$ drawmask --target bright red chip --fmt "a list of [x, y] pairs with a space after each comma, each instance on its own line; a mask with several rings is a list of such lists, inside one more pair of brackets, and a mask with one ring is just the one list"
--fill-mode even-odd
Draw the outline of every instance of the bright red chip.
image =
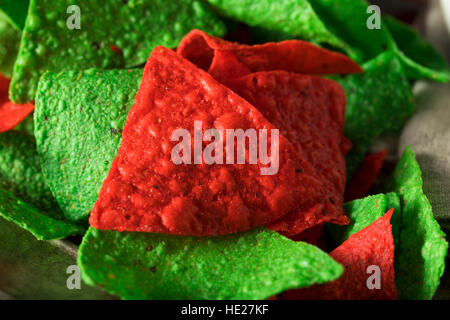
[[[272, 175], [261, 175], [261, 169], [268, 168], [260, 160], [255, 164], [248, 164], [250, 144], [246, 144], [245, 154], [246, 164], [197, 164], [174, 164], [172, 155], [178, 142], [171, 139], [176, 129], [184, 129], [189, 136], [188, 142], [193, 141], [192, 146], [182, 152], [183, 157], [191, 151], [194, 157], [186, 156], [188, 160], [202, 162], [201, 150], [206, 150], [206, 142], [198, 144], [200, 154], [196, 154], [194, 123], [200, 120], [202, 124], [201, 137], [207, 129], [214, 128], [220, 131], [238, 129], [266, 130], [269, 137], [277, 130], [258, 110], [231, 90], [214, 80], [211, 76], [171, 50], [157, 46], [147, 62], [139, 91], [124, 128], [119, 152], [112, 165], [90, 217], [90, 223], [94, 228], [124, 231], [137, 231], [199, 236], [220, 235], [243, 231], [275, 220], [323, 193], [322, 184], [306, 160], [302, 158], [283, 135], [279, 133], [279, 144], [273, 137], [267, 141], [267, 146], [278, 145], [279, 151], [278, 172]], [[222, 149], [224, 159], [227, 152], [225, 142]]]
[[325, 49], [319, 47], [307, 42], [298, 40], [288, 40], [276, 43], [269, 43], [252, 46], [230, 42], [211, 36], [200, 30], [194, 30], [187, 34], [180, 43], [177, 52], [204, 70], [209, 70], [212, 75], [216, 78], [222, 78], [222, 74], [227, 72], [228, 69], [234, 69], [234, 66], [221, 63], [216, 63], [216, 55], [218, 51], [227, 51], [231, 55], [235, 55], [236, 61], [247, 67], [250, 72], [278, 70], [283, 70], [303, 74], [320, 75], [360, 73], [363, 71], [359, 65], [345, 55]]
[[9, 101], [8, 94], [10, 80], [0, 75], [0, 133], [5, 132], [11, 130], [15, 127], [27, 116], [34, 110], [34, 104], [32, 103], [21, 105], [14, 104], [13, 102]]
[[290, 237], [316, 225], [327, 223], [348, 224], [348, 220], [343, 209], [346, 172], [345, 161], [346, 148], [342, 147], [347, 141], [343, 135], [345, 119], [345, 106], [346, 102], [344, 90], [337, 82], [319, 77], [295, 74], [283, 71], [271, 71], [254, 73], [232, 80], [226, 80], [229, 87], [256, 107], [291, 142], [298, 153], [310, 163], [325, 186], [324, 192], [320, 198], [311, 200], [306, 204], [298, 208], [268, 226], [274, 230]]
[[357, 199], [361, 199], [367, 196], [381, 169], [384, 161], [386, 157], [387, 150], [384, 150], [378, 153], [366, 156], [357, 172], [350, 181], [347, 186], [345, 193], [345, 202], [351, 201]]
[[388, 300], [397, 298], [397, 293], [395, 284], [394, 263], [394, 245], [390, 221], [393, 213], [393, 208], [382, 217], [378, 219], [369, 226], [356, 233], [351, 236], [340, 246], [330, 253], [335, 260], [343, 265], [345, 269], [344, 273], [338, 280], [322, 285], [315, 285], [308, 288], [288, 291], [282, 294], [283, 299], [333, 300]]

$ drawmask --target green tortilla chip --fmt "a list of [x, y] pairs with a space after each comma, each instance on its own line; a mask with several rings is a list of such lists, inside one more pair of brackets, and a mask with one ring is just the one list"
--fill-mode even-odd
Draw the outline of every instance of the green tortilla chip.
[[100, 285], [112, 294], [118, 295], [124, 299], [264, 299], [292, 288], [299, 288], [331, 281], [339, 277], [344, 269], [328, 255], [316, 247], [300, 242], [295, 242], [263, 227], [243, 233], [216, 237], [187, 237], [142, 233], [104, 231], [91, 228], [83, 239], [79, 254], [78, 263], [81, 269], [83, 278], [89, 285]]
[[[142, 1], [137, 0], [105, 2], [100, 5], [96, 1], [84, 0], [31, 0], [29, 12], [24, 29], [18, 57], [15, 64], [10, 91], [10, 99], [17, 104], [33, 101], [39, 78], [46, 71], [81, 70], [92, 68], [106, 69], [138, 66], [145, 62], [154, 47], [160, 45], [172, 48], [177, 46], [182, 37], [192, 29], [197, 28], [212, 34], [222, 36], [225, 32], [225, 26], [198, 0], [164, 0]], [[68, 6], [77, 5], [80, 9], [80, 29], [69, 29], [66, 23], [73, 22], [71, 16], [76, 12], [67, 13]]]
[[300, 38], [312, 41], [319, 44], [327, 44], [338, 48], [350, 50], [346, 44], [341, 41], [328, 31], [326, 27], [314, 11], [310, 4], [307, 0], [267, 0], [263, 1], [241, 0], [207, 0], [219, 13], [229, 18], [236, 19], [256, 28], [259, 38], [262, 42], [277, 41], [293, 38]]
[[[350, 219], [350, 224], [346, 226], [327, 225], [327, 228], [330, 232], [336, 245], [339, 246], [352, 235], [371, 225], [373, 222], [385, 215], [385, 213], [391, 209], [394, 209], [393, 217], [391, 221], [394, 220], [394, 216], [400, 216], [401, 209], [399, 197], [396, 193], [390, 193], [386, 194], [379, 194], [350, 202], [347, 203], [343, 206]], [[393, 230], [394, 235], [397, 233]]]
[[80, 225], [75, 224], [61, 220], [57, 220], [50, 215], [39, 210], [33, 206], [21, 200], [8, 191], [0, 189], [0, 216], [8, 221], [15, 223], [35, 236], [39, 240], [48, 240], [64, 238], [71, 235], [80, 234], [84, 231], [84, 227]]
[[444, 272], [445, 266], [445, 258], [448, 246], [445, 235], [441, 230], [433, 215], [431, 206], [422, 189], [422, 180], [420, 168], [411, 149], [408, 147], [405, 151], [394, 172], [389, 190], [397, 192], [400, 198], [402, 206], [402, 217], [392, 223], [400, 223], [397, 228], [399, 235], [396, 248], [395, 259], [396, 283], [400, 299], [431, 299], [439, 286], [440, 279]]
[[15, 131], [10, 131], [0, 134], [0, 189], [10, 190], [17, 197], [41, 210], [47, 211], [55, 215], [54, 217], [59, 218], [63, 216], [48, 187], [45, 179], [41, 171], [41, 167], [39, 157], [36, 150], [36, 145], [33, 138], [27, 134], [22, 133]]
[[399, 50], [398, 55], [404, 66], [407, 77], [415, 79], [429, 79], [442, 82], [446, 82], [450, 81], [450, 67], [443, 57], [425, 40], [415, 31], [407, 25], [390, 17], [385, 17], [384, 20], [396, 42]]
[[0, 11], [0, 73], [7, 77], [11, 77], [13, 67], [17, 54], [19, 48], [21, 32], [15, 29], [10, 23], [5, 15]]
[[347, 174], [350, 178], [355, 172], [371, 146], [381, 134], [399, 131], [415, 110], [415, 104], [410, 84], [404, 73], [402, 66], [393, 52], [387, 52], [370, 61], [363, 65], [364, 74], [346, 76], [336, 79], [345, 89], [347, 97], [345, 136], [352, 141], [353, 147], [347, 156]]
[[129, 110], [133, 104], [142, 76], [142, 69], [112, 71], [92, 70], [81, 72], [48, 73], [43, 76], [39, 86], [36, 98], [35, 121], [35, 134], [43, 171], [48, 181], [50, 187], [66, 217], [71, 220], [86, 219], [97, 199], [99, 191], [117, 153], [121, 138], [121, 131], [125, 123]]
[[27, 17], [28, 8], [30, 0], [0, 0], [0, 11], [2, 11], [8, 16], [10, 21], [14, 26], [17, 30], [22, 30], [25, 23], [26, 15]]

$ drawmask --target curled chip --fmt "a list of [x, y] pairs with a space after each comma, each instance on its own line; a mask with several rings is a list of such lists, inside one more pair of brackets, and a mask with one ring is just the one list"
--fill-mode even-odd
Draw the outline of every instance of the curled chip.
[[349, 237], [343, 244], [331, 252], [330, 256], [343, 265], [345, 269], [343, 274], [338, 280], [322, 285], [317, 285], [304, 289], [289, 291], [282, 295], [285, 299], [337, 300], [373, 300], [377, 299], [385, 300], [398, 298], [395, 284], [394, 265], [394, 245], [390, 220], [393, 213], [393, 208], [383, 216], [367, 227]]
[[[147, 62], [140, 88], [123, 130], [121, 146], [102, 188], [90, 217], [90, 223], [94, 228], [127, 231], [152, 232], [198, 236], [227, 234], [247, 230], [253, 227], [271, 222], [316, 197], [322, 192], [323, 187], [313, 170], [282, 134], [253, 106], [229, 89], [214, 80], [211, 76], [171, 50], [157, 46]], [[266, 130], [267, 146], [277, 145], [279, 152], [271, 152], [271, 157], [278, 154], [277, 173], [262, 176], [261, 169], [267, 169], [270, 164], [263, 164], [260, 157], [254, 164], [244, 165], [234, 162], [226, 164], [214, 163], [208, 165], [202, 159], [202, 143], [198, 155], [195, 139], [193, 145], [182, 149], [183, 157], [189, 160], [177, 163], [173, 159], [177, 144], [172, 137], [178, 128], [184, 129], [189, 138], [196, 137], [196, 121], [201, 123], [200, 139], [208, 129], [215, 129], [220, 132], [237, 129], [244, 132]], [[226, 143], [216, 149], [217, 154], [228, 155]], [[252, 143], [245, 143], [245, 158], [249, 154]], [[234, 137], [232, 137], [232, 153], [234, 158]], [[220, 146], [221, 137], [215, 141]], [[274, 131], [279, 138], [272, 138]]]
[[341, 224], [347, 224], [348, 220], [343, 210], [345, 180], [346, 176], [345, 167], [345, 146], [346, 141], [343, 135], [345, 116], [345, 95], [341, 86], [335, 81], [317, 77], [291, 73], [284, 71], [270, 71], [268, 72], [257, 72], [235, 79], [224, 80], [229, 87], [256, 107], [290, 141], [298, 153], [311, 164], [324, 186], [323, 192], [317, 199], [310, 199], [308, 205], [297, 208], [287, 215], [272, 223], [269, 227], [287, 236], [293, 236], [316, 225], [329, 222]]
[[[283, 70], [297, 73], [317, 75], [358, 73], [363, 72], [359, 65], [345, 55], [324, 49], [300, 40], [288, 40], [277, 43], [268, 43], [261, 45], [250, 46], [226, 41], [209, 35], [199, 30], [193, 30], [183, 38], [178, 47], [177, 52], [201, 68], [210, 72], [216, 79], [229, 73], [231, 69], [240, 71], [243, 76], [246, 68], [250, 72], [277, 70]], [[227, 57], [226, 62], [222, 60], [225, 55]], [[230, 64], [234, 58], [234, 63]]]
[[369, 155], [365, 157], [360, 167], [357, 172], [351, 180], [347, 186], [345, 194], [345, 200], [346, 202], [358, 199], [364, 198], [368, 193], [379, 173], [382, 167], [384, 161], [386, 157], [387, 150], [384, 150], [378, 153]]
[[10, 130], [14, 128], [34, 110], [34, 103], [29, 103], [22, 105], [18, 105], [8, 100], [8, 90], [10, 81], [6, 78], [0, 75], [0, 132], [4, 132]]

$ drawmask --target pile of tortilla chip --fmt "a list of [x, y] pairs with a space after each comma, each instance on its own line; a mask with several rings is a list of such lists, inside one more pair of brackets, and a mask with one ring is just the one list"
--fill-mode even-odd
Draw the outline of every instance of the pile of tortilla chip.
[[89, 0], [37, 0], [8, 2], [0, 0], [0, 197], [0, 229], [2, 220], [12, 221], [41, 240], [62, 239], [74, 235], [83, 236], [77, 260], [85, 282], [125, 299], [267, 299], [350, 300], [433, 299], [444, 271], [448, 245], [422, 188], [421, 172], [412, 150], [408, 147], [388, 178], [380, 179], [387, 151], [372, 154], [370, 150], [377, 138], [386, 133], [397, 133], [415, 110], [410, 81], [421, 79], [450, 82], [450, 67], [415, 31], [390, 17], [379, 17], [381, 29], [369, 30], [366, 26], [368, 4], [365, 0], [351, 1], [298, 0], [292, 1], [182, 0], [120, 1], [99, 5]]

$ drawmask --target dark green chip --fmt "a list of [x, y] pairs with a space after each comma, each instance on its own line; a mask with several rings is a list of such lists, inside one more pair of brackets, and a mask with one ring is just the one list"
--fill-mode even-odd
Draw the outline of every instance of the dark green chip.
[[50, 187], [65, 215], [68, 219], [75, 220], [86, 219], [96, 201], [101, 187], [119, 148], [122, 132], [129, 110], [133, 104], [142, 76], [142, 69], [112, 71], [92, 70], [81, 72], [48, 73], [43, 76], [39, 86], [36, 100], [35, 119], [35, 136], [43, 170]]

